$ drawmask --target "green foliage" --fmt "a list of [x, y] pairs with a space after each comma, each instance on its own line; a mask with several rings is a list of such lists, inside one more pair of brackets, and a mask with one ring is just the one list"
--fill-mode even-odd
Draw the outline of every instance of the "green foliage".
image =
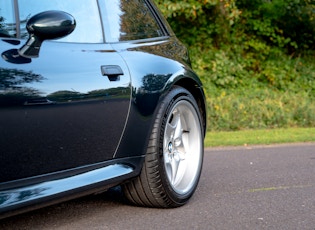
[[223, 43], [233, 43], [240, 38], [244, 40], [260, 39], [273, 46], [284, 47], [291, 53], [315, 48], [314, 38], [315, 34], [315, 1], [311, 0], [296, 0], [292, 1], [284, 0], [275, 0], [271, 1], [261, 0], [183, 0], [179, 1], [171, 0], [155, 0], [158, 4], [176, 32], [183, 41], [190, 45], [200, 45], [205, 43], [221, 47]]
[[311, 0], [215, 0], [156, 0], [178, 37], [189, 46], [194, 70], [198, 73], [205, 87], [209, 111], [208, 122], [210, 130], [234, 130], [254, 128], [305, 127], [315, 127], [315, 64], [313, 60], [315, 53], [315, 2]]
[[257, 88], [253, 90], [249, 89], [239, 89], [231, 92], [221, 91], [221, 94], [213, 97], [208, 97], [209, 113], [208, 121], [210, 130], [231, 130], [272, 128], [295, 127], [315, 127], [315, 105], [312, 99], [305, 92], [295, 93], [288, 92], [282, 93], [268, 89], [261, 89]]
[[[245, 84], [244, 82], [247, 72], [244, 68], [244, 65], [234, 56], [230, 55], [229, 51], [222, 50], [200, 49], [198, 47], [194, 48], [191, 48], [191, 55], [194, 57], [201, 57], [197, 59], [193, 59], [193, 68], [197, 71], [206, 87], [210, 85], [220, 88], [234, 88], [239, 86]], [[203, 55], [204, 51], [207, 55]]]
[[194, 45], [198, 44], [200, 47], [206, 41], [214, 42], [218, 44], [223, 41], [228, 39], [230, 26], [234, 24], [241, 12], [236, 7], [235, 0], [184, 0], [180, 1], [172, 0], [156, 0], [162, 11], [179, 37], [188, 45]]
[[243, 21], [238, 25], [246, 28], [247, 32], [258, 36], [265, 41], [273, 45], [280, 47], [284, 47], [291, 53], [308, 49], [314, 49], [315, 47], [314, 41], [315, 29], [315, 2], [308, 0], [294, 0], [296, 1], [280, 0], [266, 1], [262, 0], [253, 2], [250, 6], [247, 0], [238, 0], [237, 5], [243, 12], [242, 17]]
[[251, 56], [254, 56], [249, 53], [246, 58], [239, 57], [230, 50], [208, 50], [207, 55], [202, 55], [202, 52], [196, 48], [192, 48], [192, 53], [194, 57], [199, 57], [193, 62], [193, 66], [203, 81], [206, 91], [208, 106], [208, 128], [211, 130], [235, 130], [255, 128], [304, 127], [315, 127], [315, 65], [309, 57], [301, 57], [293, 59], [283, 53], [274, 51], [272, 56], [264, 61], [259, 61]]

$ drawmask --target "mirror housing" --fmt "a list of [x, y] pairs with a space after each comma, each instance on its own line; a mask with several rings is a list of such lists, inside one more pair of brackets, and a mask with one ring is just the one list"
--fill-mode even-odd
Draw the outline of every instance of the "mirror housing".
[[29, 34], [29, 38], [25, 44], [17, 52], [22, 56], [28, 58], [33, 58], [38, 57], [41, 45], [44, 40], [49, 40], [61, 38], [66, 36], [73, 32], [76, 26], [76, 22], [73, 16], [65, 12], [61, 11], [46, 11], [35, 15], [29, 19], [26, 25], [26, 28]]

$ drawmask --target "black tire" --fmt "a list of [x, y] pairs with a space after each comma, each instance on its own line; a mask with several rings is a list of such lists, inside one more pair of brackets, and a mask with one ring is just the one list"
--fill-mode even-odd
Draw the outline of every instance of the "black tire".
[[159, 105], [158, 112], [155, 118], [155, 122], [152, 130], [143, 167], [139, 176], [131, 181], [123, 185], [123, 190], [127, 199], [136, 205], [142, 206], [164, 208], [170, 208], [182, 206], [188, 201], [195, 191], [200, 177], [203, 159], [204, 150], [203, 145], [203, 130], [201, 116], [196, 102], [194, 98], [188, 91], [181, 87], [174, 87], [164, 98]]

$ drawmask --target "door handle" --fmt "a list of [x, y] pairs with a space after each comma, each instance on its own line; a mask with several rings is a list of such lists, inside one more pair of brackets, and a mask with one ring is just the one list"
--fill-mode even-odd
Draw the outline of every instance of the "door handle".
[[107, 76], [108, 77], [110, 81], [116, 81], [120, 80], [120, 76], [124, 74], [120, 66], [116, 65], [104, 65], [102, 66], [101, 67], [101, 71], [103, 76]]

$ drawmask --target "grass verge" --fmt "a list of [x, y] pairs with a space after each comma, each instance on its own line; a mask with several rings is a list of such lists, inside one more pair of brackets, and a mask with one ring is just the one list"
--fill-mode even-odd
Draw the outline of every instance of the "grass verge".
[[270, 144], [290, 143], [305, 142], [315, 142], [315, 128], [289, 128], [287, 129], [277, 129], [255, 130], [232, 131], [226, 132], [207, 132], [205, 140], [205, 147], [228, 146], [236, 146]]

